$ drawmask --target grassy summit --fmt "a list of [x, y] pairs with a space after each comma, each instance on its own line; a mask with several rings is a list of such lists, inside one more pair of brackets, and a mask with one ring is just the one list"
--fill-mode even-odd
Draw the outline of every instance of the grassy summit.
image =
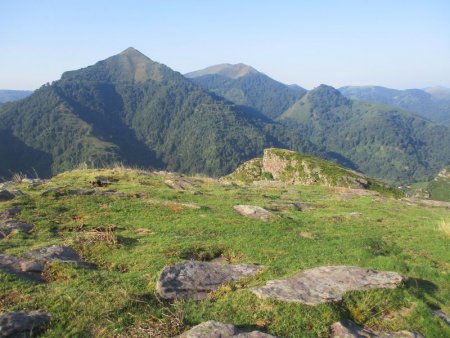
[[[0, 254], [16, 255], [49, 245], [64, 244], [73, 248], [87, 261], [97, 264], [98, 269], [87, 269], [73, 265], [49, 264], [44, 272], [47, 284], [34, 284], [0, 271], [0, 312], [37, 309], [49, 311], [53, 317], [43, 337], [77, 336], [84, 337], [174, 336], [199, 323], [209, 319], [230, 323], [242, 329], [256, 329], [282, 337], [327, 337], [329, 325], [343, 317], [379, 331], [407, 330], [420, 332], [427, 337], [450, 336], [450, 328], [432, 313], [432, 308], [441, 308], [448, 313], [450, 296], [448, 233], [450, 214], [448, 209], [417, 206], [371, 192], [334, 186], [289, 184], [269, 185], [240, 185], [204, 177], [182, 177], [178, 175], [117, 168], [98, 170], [75, 170], [58, 175], [48, 182], [34, 187], [21, 182], [14, 186], [25, 194], [0, 204], [0, 211], [17, 206], [21, 211], [15, 218], [35, 225], [34, 231], [27, 235], [16, 233], [0, 240]], [[376, 290], [347, 293], [341, 303], [312, 306], [259, 299], [247, 288], [264, 284], [268, 280], [288, 277], [300, 271], [325, 265], [350, 265], [397, 272], [409, 278], [402, 288], [390, 290]], [[187, 300], [171, 302], [159, 300], [154, 292], [159, 273], [164, 267], [187, 259], [212, 260], [217, 258], [230, 263], [256, 263], [264, 266], [262, 273], [244, 281], [224, 286], [202, 301]], [[302, 211], [294, 209], [273, 210], [279, 217], [268, 223], [240, 216], [232, 207], [237, 204], [248, 204], [267, 208], [279, 201], [295, 201], [303, 206]], [[92, 187], [97, 176], [103, 176], [110, 184], [104, 187]], [[77, 189], [96, 190], [92, 195], [76, 195]]]

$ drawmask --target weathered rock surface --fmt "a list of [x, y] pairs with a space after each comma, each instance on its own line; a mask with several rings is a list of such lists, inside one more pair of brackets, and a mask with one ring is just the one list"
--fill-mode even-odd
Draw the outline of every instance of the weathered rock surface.
[[38, 282], [43, 282], [42, 273], [44, 270], [46, 263], [55, 261], [67, 263], [72, 263], [80, 266], [89, 267], [94, 267], [93, 264], [83, 261], [77, 253], [73, 249], [64, 246], [52, 245], [53, 246], [46, 247], [28, 252], [19, 257], [10, 255], [0, 254], [0, 269], [7, 273], [13, 274], [25, 279]]
[[331, 325], [329, 338], [425, 338], [419, 333], [414, 333], [407, 331], [402, 331], [387, 333], [378, 332], [366, 329], [363, 328], [348, 320], [342, 320]]
[[15, 217], [21, 210], [18, 208], [11, 208], [1, 212], [0, 213], [0, 220], [7, 220]]
[[48, 313], [36, 311], [32, 311], [28, 312], [21, 311], [19, 312], [12, 312], [8, 313], [0, 314], [0, 337], [31, 337], [33, 333], [39, 331], [49, 322], [51, 317]]
[[448, 314], [441, 310], [432, 310], [433, 314], [437, 316], [443, 320], [450, 326], [450, 316]]
[[340, 301], [345, 293], [349, 291], [360, 290], [365, 290], [375, 288], [394, 288], [400, 285], [404, 278], [396, 272], [385, 272], [362, 268], [349, 266], [325, 266], [306, 270], [288, 279], [268, 281], [266, 285], [252, 288], [253, 292], [260, 297], [307, 304], [310, 305], [316, 305], [322, 303]]
[[268, 222], [276, 218], [274, 214], [270, 212], [265, 209], [258, 206], [246, 205], [236, 205], [232, 208], [243, 216], [247, 217], [266, 222]]
[[450, 202], [440, 201], [434, 200], [430, 200], [414, 198], [405, 198], [401, 199], [404, 201], [408, 204], [425, 206], [438, 207], [442, 207], [450, 209]]
[[237, 281], [245, 277], [250, 277], [256, 274], [262, 267], [254, 265], [231, 265], [209, 262], [187, 261], [164, 268], [160, 275], [157, 285], [157, 290], [161, 298], [166, 299], [188, 298], [198, 300], [207, 298], [209, 292], [216, 290], [222, 285], [232, 281]]
[[7, 201], [15, 198], [16, 197], [15, 194], [14, 194], [7, 190], [0, 190], [0, 202], [5, 201]]
[[270, 210], [277, 211], [283, 211], [288, 210], [301, 211], [302, 209], [302, 207], [300, 203], [296, 203], [286, 202], [285, 201], [281, 202], [272, 201], [272, 202], [267, 203], [266, 208]]
[[249, 332], [242, 332], [234, 326], [230, 324], [226, 324], [216, 321], [208, 321], [200, 324], [194, 327], [188, 331], [180, 335], [179, 338], [272, 338], [276, 337], [275, 336], [257, 331]]
[[199, 182], [188, 178], [183, 176], [177, 176], [170, 179], [165, 180], [165, 184], [171, 188], [175, 190], [179, 190], [181, 191], [190, 189], [194, 187], [200, 187], [202, 184]]
[[28, 233], [32, 230], [34, 226], [31, 224], [16, 221], [12, 220], [8, 220], [6, 221], [0, 222], [0, 239], [4, 238], [14, 231], [19, 231], [24, 233]]

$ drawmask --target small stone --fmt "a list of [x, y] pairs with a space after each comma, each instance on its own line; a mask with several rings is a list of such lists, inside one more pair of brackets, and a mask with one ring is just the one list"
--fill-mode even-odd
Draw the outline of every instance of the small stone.
[[246, 205], [236, 205], [232, 208], [243, 216], [266, 222], [268, 222], [276, 218], [274, 214], [270, 212], [265, 209], [258, 206]]
[[44, 264], [38, 262], [32, 261], [24, 261], [20, 262], [20, 268], [22, 272], [38, 272], [40, 273], [44, 271]]
[[209, 262], [188, 261], [164, 268], [160, 275], [157, 285], [157, 290], [161, 298], [166, 299], [188, 298], [197, 300], [206, 299], [209, 293], [217, 289], [222, 285], [232, 281], [237, 281], [243, 278], [252, 276], [262, 269], [260, 266], [252, 265], [231, 265]]
[[399, 286], [403, 281], [403, 277], [397, 273], [393, 272], [386, 272], [350, 266], [325, 266], [306, 270], [290, 278], [283, 280], [276, 280], [268, 281], [266, 285], [252, 288], [252, 292], [261, 297], [306, 304], [311, 305], [315, 305], [328, 302], [336, 302], [341, 300], [343, 295], [348, 291], [365, 290], [376, 288], [394, 288]]
[[8, 201], [15, 198], [16, 197], [15, 194], [14, 194], [7, 190], [0, 190], [0, 202], [7, 201]]
[[388, 338], [424, 338], [420, 333], [405, 331], [392, 332], [388, 333], [378, 332], [363, 328], [348, 320], [342, 320], [331, 325], [329, 338]]
[[19, 312], [12, 312], [8, 313], [0, 314], [0, 337], [30, 337], [40, 330], [49, 322], [51, 317], [49, 313], [36, 311], [25, 312], [24, 310]]
[[194, 327], [188, 331], [180, 335], [179, 338], [276, 338], [275, 336], [257, 331], [249, 332], [242, 332], [234, 326], [230, 324], [226, 324], [216, 321], [210, 321], [204, 322]]

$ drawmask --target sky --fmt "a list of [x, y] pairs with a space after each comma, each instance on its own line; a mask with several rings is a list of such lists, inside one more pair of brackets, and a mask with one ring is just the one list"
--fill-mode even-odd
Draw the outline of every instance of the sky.
[[289, 84], [295, 83], [309, 89], [323, 83], [337, 87], [348, 85], [379, 85], [398, 89], [421, 88], [439, 85], [450, 87], [450, 0], [323, 0], [317, 1], [259, 0], [129, 0], [125, 1], [111, 0], [1, 0], [0, 8], [0, 89], [35, 89], [46, 83], [59, 79], [64, 71], [82, 68], [120, 52], [131, 45], [152, 59], [184, 73], [221, 63], [245, 63], [281, 82]]

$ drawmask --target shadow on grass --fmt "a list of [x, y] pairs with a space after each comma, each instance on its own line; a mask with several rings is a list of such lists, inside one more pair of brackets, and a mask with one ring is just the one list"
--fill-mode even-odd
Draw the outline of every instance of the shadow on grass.
[[406, 289], [412, 294], [423, 301], [427, 304], [431, 306], [429, 298], [431, 296], [432, 298], [438, 289], [437, 285], [427, 280], [416, 278], [409, 278], [405, 284]]

